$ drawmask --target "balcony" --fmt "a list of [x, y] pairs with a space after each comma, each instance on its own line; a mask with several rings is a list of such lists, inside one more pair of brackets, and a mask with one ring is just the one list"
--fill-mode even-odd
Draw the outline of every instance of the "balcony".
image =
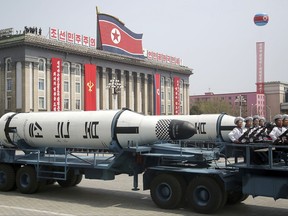
[[280, 104], [280, 108], [281, 112], [287, 112], [288, 110], [288, 102], [285, 102]]

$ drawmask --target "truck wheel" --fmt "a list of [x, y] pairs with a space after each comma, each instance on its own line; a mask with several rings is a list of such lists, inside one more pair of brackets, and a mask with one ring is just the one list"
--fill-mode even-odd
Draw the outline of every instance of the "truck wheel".
[[243, 194], [242, 199], [241, 197], [241, 202], [245, 201], [249, 196], [248, 194]]
[[67, 173], [66, 180], [57, 180], [57, 183], [62, 187], [71, 187], [77, 185], [75, 184], [77, 180], [77, 175], [74, 174], [74, 171], [70, 170]]
[[46, 180], [46, 185], [52, 185], [57, 181], [54, 179], [50, 179]]
[[237, 204], [243, 201], [248, 198], [249, 195], [243, 194], [242, 192], [238, 191], [232, 191], [228, 193], [227, 202], [228, 205], [232, 205]]
[[181, 202], [183, 198], [183, 194], [182, 187], [180, 183], [177, 178], [172, 175], [166, 174], [162, 174], [157, 176], [152, 180], [150, 192], [151, 196], [152, 199], [157, 206], [164, 209], [173, 209], [178, 207]]
[[196, 212], [208, 214], [206, 213], [213, 213], [217, 211], [221, 206], [222, 205], [223, 207], [223, 199], [225, 199], [224, 193], [220, 186], [214, 179], [207, 177], [195, 177], [190, 183], [187, 189], [187, 196], [186, 196], [189, 206], [193, 208]]
[[77, 185], [82, 181], [83, 175], [81, 174], [77, 175], [76, 176], [76, 180], [74, 184], [71, 186], [76, 186]]
[[14, 168], [10, 165], [6, 164], [0, 164], [0, 191], [10, 191], [14, 189], [15, 185], [15, 172]]
[[16, 177], [16, 183], [17, 187], [21, 193], [27, 194], [31, 194], [36, 192], [38, 190], [39, 186], [39, 184], [37, 180], [36, 172], [34, 168], [30, 166], [23, 166], [25, 167], [21, 167], [17, 172]]

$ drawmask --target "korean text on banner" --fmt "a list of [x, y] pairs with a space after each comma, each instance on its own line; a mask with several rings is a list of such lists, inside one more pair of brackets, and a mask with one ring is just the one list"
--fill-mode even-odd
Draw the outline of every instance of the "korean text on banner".
[[178, 77], [174, 77], [174, 113], [175, 115], [179, 115], [180, 111], [180, 78]]
[[61, 89], [61, 83], [62, 65], [62, 59], [58, 58], [51, 58], [51, 111], [61, 111], [62, 109], [62, 105], [61, 94], [62, 96]]

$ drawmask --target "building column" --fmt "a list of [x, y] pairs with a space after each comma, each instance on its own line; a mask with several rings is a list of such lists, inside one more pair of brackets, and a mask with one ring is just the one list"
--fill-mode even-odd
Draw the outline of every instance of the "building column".
[[23, 89], [23, 70], [22, 63], [23, 62], [19, 61], [17, 62], [16, 62], [15, 79], [15, 87], [16, 98], [15, 96], [16, 102], [16, 107], [15, 107], [17, 112], [23, 112], [23, 95], [22, 97]]
[[183, 81], [183, 113], [181, 114], [186, 114], [186, 103], [187, 105], [186, 101], [187, 97], [186, 96], [186, 85]]
[[33, 75], [32, 62], [25, 61], [22, 65], [23, 69], [24, 70], [22, 70], [24, 74], [23, 79], [24, 85], [24, 89], [22, 93], [22, 97], [24, 98], [23, 103], [24, 103], [23, 106], [25, 112], [29, 112], [30, 111], [34, 108], [33, 105], [34, 98], [33, 97], [33, 90], [34, 92], [33, 83]]
[[33, 81], [34, 79], [33, 88], [33, 98], [34, 96], [33, 104], [34, 110], [32, 111], [37, 112], [39, 111], [39, 106], [38, 89], [38, 84], [39, 80], [37, 79], [39, 79], [38, 72], [38, 62], [33, 62], [32, 66], [33, 72]]
[[[109, 101], [109, 109], [114, 110], [117, 106], [117, 100], [115, 100], [115, 97], [118, 97], [114, 95], [113, 90], [113, 89], [107, 87], [109, 92], [109, 96], [110, 100]], [[116, 74], [114, 69], [111, 69], [111, 76], [109, 79], [109, 72], [108, 75], [108, 80], [107, 85], [109, 84], [112, 79], [117, 79]]]
[[[144, 110], [142, 111], [146, 116], [148, 113], [148, 76], [147, 74], [143, 74], [144, 84], [143, 89], [144, 93], [143, 91], [142, 95], [143, 93], [142, 102], [144, 105]], [[151, 97], [150, 100], [152, 99]]]
[[102, 109], [104, 110], [108, 108], [107, 104], [109, 104], [106, 102], [109, 102], [109, 96], [108, 98], [109, 94], [108, 96], [109, 90], [107, 88], [107, 73], [108, 73], [106, 68], [102, 68], [102, 87], [101, 85], [102, 91], [101, 99], [102, 101], [102, 107], [103, 105]]
[[4, 114], [5, 106], [5, 63], [0, 61], [0, 115], [2, 116]]
[[128, 90], [129, 88], [128, 93], [129, 99], [128, 104], [129, 102], [128, 107], [129, 109], [134, 110], [134, 95], [133, 80], [132, 73], [130, 70], [128, 73], [128, 79], [127, 77], [128, 84], [127, 82], [128, 86]]
[[137, 109], [136, 111], [140, 113], [142, 112], [142, 108], [141, 103], [142, 103], [142, 99], [141, 94], [142, 96], [141, 89], [141, 80], [140, 73], [136, 73], [136, 84], [135, 82], [136, 87], [135, 90], [136, 88], [135, 94], [134, 92], [135, 96], [134, 98], [136, 99], [136, 109]]
[[46, 109], [47, 111], [51, 111], [51, 62], [47, 60], [46, 63]]
[[126, 102], [126, 93], [125, 78], [126, 80], [125, 74], [123, 70], [120, 70], [121, 84], [121, 91], [120, 95], [121, 101], [121, 108], [126, 107], [127, 107]]
[[190, 104], [189, 89], [189, 84], [186, 84], [186, 113], [184, 114], [189, 115], [190, 113]]
[[[153, 79], [154, 81], [153, 75], [149, 75], [148, 80], [148, 90], [149, 104], [148, 108], [149, 112], [148, 114], [152, 115], [156, 114], [154, 112], [154, 97], [155, 97], [154, 93], [155, 95], [154, 90], [154, 84]], [[150, 76], [150, 80], [149, 78]]]

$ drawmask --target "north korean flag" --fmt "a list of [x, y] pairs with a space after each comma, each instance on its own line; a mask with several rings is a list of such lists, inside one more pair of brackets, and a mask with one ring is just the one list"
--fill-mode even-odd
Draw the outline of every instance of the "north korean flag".
[[99, 48], [105, 51], [113, 52], [115, 53], [127, 55], [140, 58], [144, 58], [142, 44], [142, 38], [143, 34], [137, 34], [128, 29], [121, 21], [114, 17], [106, 14], [98, 14], [98, 40], [100, 44]]

